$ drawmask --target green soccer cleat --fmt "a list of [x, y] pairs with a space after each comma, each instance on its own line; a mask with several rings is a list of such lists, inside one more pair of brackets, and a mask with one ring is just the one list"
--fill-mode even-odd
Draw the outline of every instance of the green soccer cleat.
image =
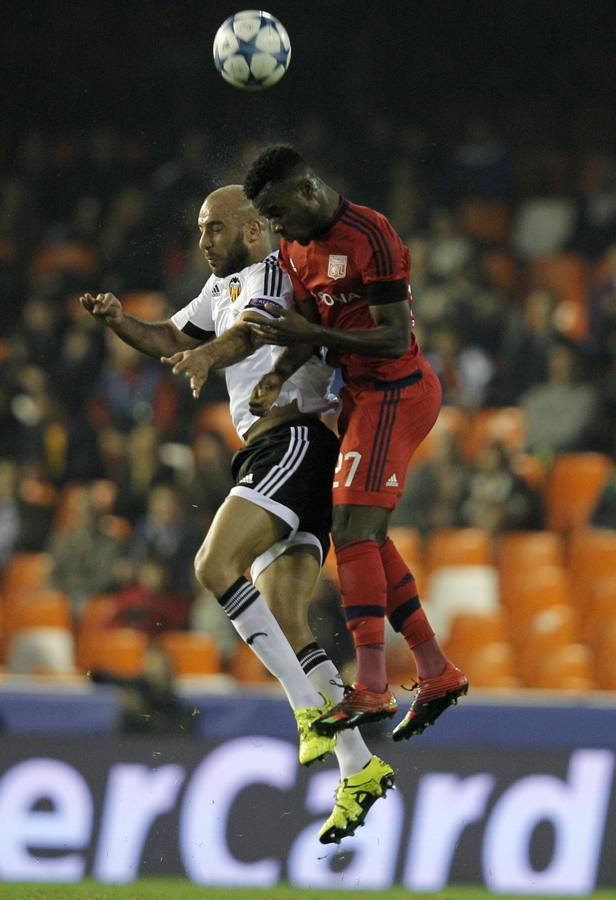
[[314, 762], [322, 759], [334, 750], [336, 739], [335, 735], [325, 736], [319, 734], [311, 728], [313, 722], [333, 707], [333, 702], [325, 694], [321, 694], [324, 701], [323, 706], [302, 708], [294, 710], [299, 736], [299, 746], [298, 755], [300, 764], [308, 766]]
[[394, 787], [394, 769], [378, 757], [373, 755], [370, 761], [362, 770], [340, 781], [335, 797], [336, 801], [333, 811], [319, 832], [319, 841], [324, 844], [340, 842], [342, 838], [353, 835], [358, 827], [363, 825], [371, 806], [390, 789]]

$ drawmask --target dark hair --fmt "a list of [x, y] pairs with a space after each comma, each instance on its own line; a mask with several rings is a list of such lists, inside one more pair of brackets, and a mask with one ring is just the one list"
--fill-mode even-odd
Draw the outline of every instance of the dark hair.
[[261, 191], [268, 182], [286, 179], [299, 165], [305, 165], [305, 160], [292, 146], [282, 144], [272, 146], [263, 151], [251, 165], [244, 181], [243, 187], [247, 198], [252, 201]]

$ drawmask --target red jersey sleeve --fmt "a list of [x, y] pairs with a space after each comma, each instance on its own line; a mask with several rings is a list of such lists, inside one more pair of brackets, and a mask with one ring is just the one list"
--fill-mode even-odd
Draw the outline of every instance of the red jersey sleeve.
[[290, 262], [285, 241], [280, 241], [279, 260], [280, 266], [289, 276], [292, 284], [293, 294], [296, 301], [300, 302], [308, 300], [312, 295], [297, 275], [297, 273]]
[[402, 279], [409, 281], [409, 256], [407, 248], [386, 217], [372, 210], [368, 212], [365, 208], [360, 212], [355, 210], [350, 214], [357, 217], [357, 229], [361, 228], [362, 237], [358, 242], [359, 255], [357, 259], [364, 284], [382, 281], [394, 281]]

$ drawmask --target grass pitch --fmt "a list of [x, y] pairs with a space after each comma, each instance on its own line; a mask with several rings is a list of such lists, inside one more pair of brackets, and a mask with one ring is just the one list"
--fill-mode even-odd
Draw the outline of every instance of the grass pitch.
[[[492, 897], [502, 900], [571, 900], [571, 898], [503, 895], [496, 895], [485, 889], [473, 886], [448, 888], [437, 893], [421, 894], [402, 888], [393, 888], [382, 891], [347, 891], [306, 889], [283, 885], [268, 889], [199, 887], [183, 879], [144, 879], [129, 885], [108, 886], [88, 879], [76, 884], [34, 884], [0, 883], [0, 898], [8, 900], [113, 900], [118, 897], [127, 900], [195, 900], [485, 900]], [[616, 900], [616, 890], [601, 890], [587, 896], [585, 900]]]

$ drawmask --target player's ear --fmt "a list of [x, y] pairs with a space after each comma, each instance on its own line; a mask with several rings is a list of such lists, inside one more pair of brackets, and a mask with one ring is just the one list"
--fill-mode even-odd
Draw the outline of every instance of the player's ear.
[[259, 240], [265, 229], [266, 221], [260, 218], [254, 218], [245, 223], [243, 227], [245, 239], [249, 244]]

